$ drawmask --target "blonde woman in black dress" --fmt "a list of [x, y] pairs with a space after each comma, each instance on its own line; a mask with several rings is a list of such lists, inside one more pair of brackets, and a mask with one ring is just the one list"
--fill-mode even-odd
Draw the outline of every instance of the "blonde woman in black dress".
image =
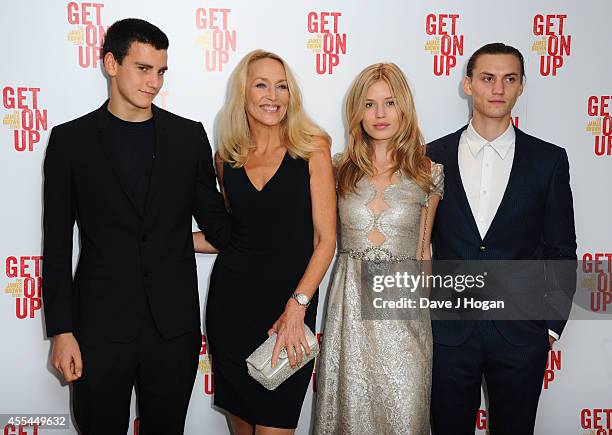
[[[221, 186], [232, 215], [232, 234], [230, 243], [218, 256], [212, 272], [206, 312], [207, 333], [215, 377], [215, 405], [227, 411], [234, 434], [265, 435], [294, 433], [313, 368], [311, 361], [275, 390], [268, 391], [248, 375], [245, 360], [273, 331], [278, 334], [273, 359], [274, 364], [282, 347], [296, 350], [288, 353], [291, 365], [299, 364], [303, 357], [302, 347], [308, 349], [303, 327], [306, 323], [314, 333], [317, 307], [317, 290], [334, 254], [336, 234], [336, 203], [329, 137], [306, 116], [302, 109], [299, 90], [287, 65], [280, 57], [272, 53], [257, 50], [248, 54], [238, 65], [231, 78], [229, 98], [220, 115], [217, 169]], [[213, 252], [201, 233], [196, 233], [195, 243], [197, 252]]]

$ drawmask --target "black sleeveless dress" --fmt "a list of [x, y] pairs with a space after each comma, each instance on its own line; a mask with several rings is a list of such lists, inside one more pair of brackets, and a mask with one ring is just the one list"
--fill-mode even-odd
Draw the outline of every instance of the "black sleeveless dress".
[[[253, 424], [282, 428], [295, 428], [312, 374], [314, 361], [310, 362], [275, 390], [269, 391], [248, 375], [245, 360], [268, 337], [266, 333], [282, 313], [304, 272], [313, 252], [313, 229], [308, 162], [300, 158], [294, 159], [286, 153], [276, 173], [260, 192], [253, 186], [243, 168], [233, 168], [225, 163], [223, 180], [232, 213], [232, 234], [230, 244], [218, 255], [212, 271], [206, 311], [206, 332], [211, 355], [215, 386], [214, 404]], [[314, 333], [318, 291], [306, 312], [305, 322]]]

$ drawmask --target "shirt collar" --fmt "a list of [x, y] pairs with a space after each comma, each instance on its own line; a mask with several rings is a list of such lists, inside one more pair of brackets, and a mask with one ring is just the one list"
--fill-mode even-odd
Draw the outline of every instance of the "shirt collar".
[[515, 145], [515, 141], [516, 135], [511, 122], [507, 129], [498, 137], [492, 141], [489, 142], [477, 133], [472, 124], [471, 119], [469, 125], [466, 131], [466, 141], [471, 153], [475, 157], [488, 143], [497, 153], [501, 159], [505, 159], [510, 149], [512, 149]]

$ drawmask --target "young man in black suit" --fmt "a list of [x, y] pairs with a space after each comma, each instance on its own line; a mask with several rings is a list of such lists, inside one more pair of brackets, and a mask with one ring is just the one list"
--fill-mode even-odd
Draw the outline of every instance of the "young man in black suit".
[[[46, 153], [44, 168], [44, 234], [43, 295], [47, 335], [52, 338], [51, 363], [73, 387], [74, 411], [79, 428], [85, 434], [126, 434], [129, 422], [131, 392], [135, 384], [137, 390], [141, 434], [178, 434], [182, 432], [197, 368], [201, 340], [199, 298], [191, 228], [193, 216], [214, 246], [219, 248], [228, 240], [229, 224], [223, 200], [216, 187], [210, 147], [202, 125], [167, 112], [151, 104], [162, 86], [167, 66], [168, 39], [160, 29], [142, 19], [124, 19], [108, 28], [103, 49], [104, 67], [110, 81], [110, 98], [98, 109], [79, 118], [53, 128]], [[79, 227], [81, 249], [76, 274], [72, 276], [73, 230], [75, 220]]]
[[[511, 124], [510, 113], [517, 99], [524, 90], [524, 58], [516, 48], [495, 42], [479, 49], [469, 59], [462, 89], [473, 101], [473, 117], [468, 125], [428, 145], [428, 154], [433, 161], [444, 164], [445, 175], [445, 197], [438, 207], [432, 239], [434, 260], [576, 260], [576, 242], [568, 159], [564, 149], [526, 134]], [[523, 435], [533, 433], [537, 408], [548, 353], [566, 325], [562, 315], [554, 320], [503, 321], [499, 320], [458, 321], [442, 320], [432, 322], [434, 342], [432, 397], [432, 428], [435, 435], [452, 435], [473, 434], [481, 397], [481, 383], [484, 375], [489, 401], [488, 417], [491, 434]], [[575, 284], [569, 279], [570, 287], [564, 290], [570, 298]]]

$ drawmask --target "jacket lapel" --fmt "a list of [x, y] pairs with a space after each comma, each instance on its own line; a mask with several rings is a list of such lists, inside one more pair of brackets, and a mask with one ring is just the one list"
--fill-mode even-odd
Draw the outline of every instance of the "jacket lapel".
[[112, 138], [109, 132], [109, 126], [110, 118], [107, 109], [108, 99], [98, 110], [96, 114], [97, 120], [97, 142], [100, 149], [106, 158], [107, 162], [112, 169], [117, 180], [128, 201], [136, 213], [140, 216], [138, 209], [134, 201], [127, 188], [127, 183], [120, 168], [118, 157], [116, 152], [112, 144]]
[[458, 164], [458, 148], [461, 135], [468, 125], [455, 132], [451, 140], [446, 145], [446, 155], [447, 155], [445, 175], [445, 198], [454, 198], [459, 211], [464, 217], [470, 229], [479, 240], [481, 239], [476, 222], [472, 213], [461, 177]]
[[163, 111], [156, 106], [152, 104], [155, 128], [155, 150], [152, 168], [152, 172], [150, 181], [145, 208], [145, 216], [151, 212], [152, 203], [161, 188], [165, 173], [168, 155], [168, 135], [166, 121]]
[[513, 162], [507, 185], [502, 199], [495, 215], [484, 238], [485, 242], [495, 232], [500, 225], [503, 225], [504, 218], [509, 215], [516, 213], [516, 192], [520, 190], [519, 187], [521, 180], [524, 180], [526, 176], [526, 157], [527, 150], [523, 135], [521, 131], [514, 127], [515, 131], [515, 149]]

